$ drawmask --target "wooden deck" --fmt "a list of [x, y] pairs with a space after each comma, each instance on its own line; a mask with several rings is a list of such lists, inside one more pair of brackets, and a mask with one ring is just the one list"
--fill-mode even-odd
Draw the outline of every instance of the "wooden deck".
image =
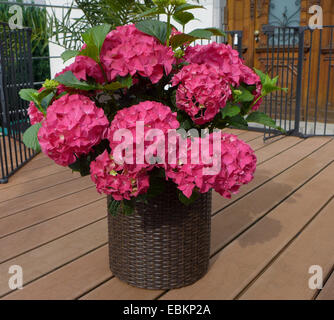
[[[11, 178], [9, 184], [0, 186], [0, 297], [4, 299], [123, 299], [127, 300], [148, 299], [334, 299], [334, 243], [333, 239], [334, 217], [334, 139], [321, 137], [304, 140], [294, 137], [284, 137], [264, 144], [262, 135], [254, 132], [233, 131], [255, 148], [258, 159], [258, 168], [255, 180], [230, 201], [214, 196], [212, 216], [212, 232], [211, 265], [209, 273], [201, 280], [192, 286], [178, 290], [166, 291], [149, 291], [128, 286], [113, 276], [108, 267], [106, 197], [97, 194], [89, 177], [81, 178], [68, 169], [57, 166], [44, 156], [39, 155]], [[23, 267], [24, 290], [11, 291], [8, 286], [9, 268], [12, 264]], [[309, 268], [313, 265], [322, 266], [325, 286], [322, 291], [309, 289]]]

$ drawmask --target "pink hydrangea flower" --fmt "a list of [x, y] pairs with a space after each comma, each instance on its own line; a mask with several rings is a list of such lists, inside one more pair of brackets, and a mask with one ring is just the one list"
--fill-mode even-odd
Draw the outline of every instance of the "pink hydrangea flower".
[[75, 162], [77, 157], [89, 153], [95, 145], [99, 144], [101, 140], [106, 138], [109, 122], [104, 113], [103, 109], [96, 107], [95, 103], [85, 96], [77, 95], [66, 95], [55, 101], [47, 110], [47, 116], [38, 134], [39, 143], [43, 152], [58, 164], [63, 166], [67, 166]]
[[29, 107], [27, 111], [29, 116], [31, 125], [33, 125], [39, 123], [43, 121], [44, 117], [43, 113], [39, 111], [35, 104], [32, 102], [30, 102]]
[[[105, 82], [104, 78], [103, 73], [100, 67], [94, 60], [89, 57], [85, 56], [77, 56], [72, 64], [66, 67], [61, 71], [55, 75], [55, 78], [63, 74], [68, 71], [71, 71], [78, 80], [86, 81], [90, 78], [93, 78], [97, 83], [102, 84]], [[69, 90], [67, 87], [61, 84], [58, 87], [57, 93], [58, 95]], [[87, 92], [80, 91], [80, 94], [87, 94]]]
[[129, 173], [125, 167], [120, 165], [116, 164], [111, 155], [110, 156], [106, 150], [96, 160], [91, 163], [90, 168], [92, 181], [96, 184], [97, 190], [100, 193], [104, 193], [111, 196], [118, 201], [125, 199], [129, 200], [133, 197], [136, 197], [141, 194], [146, 193], [149, 187], [149, 176], [144, 170], [136, 173]]
[[186, 51], [185, 58], [189, 63], [204, 64], [209, 64], [214, 67], [218, 68], [228, 82], [234, 86], [239, 86], [242, 75], [242, 71], [241, 68], [242, 62], [237, 51], [233, 49], [230, 45], [221, 44], [213, 43], [206, 45], [197, 45], [193, 47], [188, 47]]
[[215, 116], [219, 113], [220, 109], [225, 107], [227, 101], [231, 96], [231, 90], [229, 85], [220, 74], [216, 68], [206, 64], [190, 64], [190, 65], [183, 67], [179, 73], [175, 75], [172, 81], [172, 85], [175, 86], [179, 84], [176, 94], [176, 102], [178, 108], [185, 111], [192, 119], [195, 123], [201, 125], [213, 120]]
[[[223, 134], [221, 140], [221, 150], [215, 148], [213, 134], [211, 134], [206, 141], [201, 138], [188, 138], [187, 143], [188, 148], [187, 151], [186, 160], [180, 160], [174, 165], [170, 164], [166, 165], [166, 177], [173, 181], [183, 193], [186, 197], [190, 198], [195, 189], [201, 193], [205, 193], [212, 189], [226, 198], [231, 198], [231, 194], [236, 194], [239, 190], [241, 185], [249, 183], [253, 179], [256, 168], [256, 157], [253, 150], [245, 143], [233, 135]], [[207, 152], [203, 152], [203, 157], [201, 151], [192, 153], [191, 145], [194, 141], [198, 143], [200, 151], [204, 146], [204, 143], [208, 143]], [[198, 160], [197, 165], [193, 160], [194, 155]], [[221, 156], [215, 157], [215, 152]], [[180, 159], [182, 155], [179, 155]]]
[[69, 66], [69, 68], [78, 79], [81, 80], [87, 81], [89, 77], [95, 79], [96, 83], [103, 84], [105, 81], [103, 74], [103, 73], [100, 67], [94, 60], [89, 57], [85, 56], [77, 56], [75, 59], [74, 63]]
[[[239, 53], [229, 45], [221, 44], [213, 43], [206, 45], [197, 45], [194, 47], [188, 47], [186, 51], [185, 60], [191, 63], [202, 64], [209, 64], [218, 68], [228, 82], [235, 87], [237, 87], [244, 83], [248, 85], [256, 85], [256, 89], [253, 93], [255, 96], [254, 102], [261, 96], [262, 86], [259, 76], [251, 69], [245, 65], [243, 60], [239, 58]], [[258, 109], [262, 102], [260, 98], [253, 107], [254, 111]]]
[[[27, 110], [28, 115], [30, 120], [31, 125], [34, 125], [43, 121], [44, 117], [43, 113], [37, 108], [34, 102], [30, 102], [29, 106]], [[44, 87], [43, 87], [38, 90], [39, 93], [43, 91], [44, 89]]]
[[133, 23], [129, 25], [121, 26], [110, 32], [107, 36], [101, 51], [101, 60], [108, 77], [109, 81], [113, 81], [117, 76], [125, 77], [129, 74], [133, 76], [137, 73], [141, 76], [149, 78], [152, 83], [157, 83], [164, 76], [164, 71], [167, 76], [172, 70], [172, 66], [175, 61], [174, 54], [171, 48], [163, 45], [154, 37], [145, 34], [137, 29]]
[[[155, 154], [156, 149], [152, 147], [152, 151], [150, 154], [150, 149], [153, 144], [157, 146], [163, 144], [164, 150], [166, 147], [168, 131], [172, 129], [178, 129], [180, 125], [177, 119], [177, 114], [172, 112], [170, 108], [160, 103], [152, 101], [145, 101], [133, 106], [118, 111], [111, 124], [108, 135], [112, 152], [122, 143], [124, 148], [125, 149], [133, 150], [127, 155], [121, 155], [117, 156], [113, 154], [118, 163], [122, 162], [124, 160], [127, 164], [128, 171], [137, 172], [143, 169], [153, 169], [152, 163], [146, 160]], [[127, 129], [129, 137], [133, 140], [128, 142], [122, 141], [117, 141], [116, 136], [123, 129]], [[161, 136], [156, 136], [153, 141], [148, 141], [149, 131], [153, 130], [157, 129], [161, 130]], [[139, 137], [137, 134], [137, 127], [140, 131], [140, 123], [143, 127], [142, 133]], [[143, 148], [137, 146], [142, 144]]]

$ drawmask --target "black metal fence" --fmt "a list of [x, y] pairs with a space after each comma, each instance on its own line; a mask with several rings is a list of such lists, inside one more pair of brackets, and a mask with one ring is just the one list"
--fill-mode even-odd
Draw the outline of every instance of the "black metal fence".
[[29, 118], [27, 114], [28, 103], [20, 99], [18, 92], [24, 88], [30, 88], [33, 86], [32, 71], [31, 46], [31, 29], [19, 29], [11, 30], [7, 24], [0, 23], [0, 183], [7, 183], [9, 177], [20, 168], [36, 154], [33, 151], [25, 147], [22, 141], [24, 131], [29, 127]]
[[[262, 110], [275, 119], [276, 123], [290, 134], [303, 137], [314, 136], [334, 136], [334, 64], [334, 45], [333, 40], [334, 26], [325, 26], [321, 29], [313, 30], [307, 27], [287, 27], [265, 26], [263, 30], [266, 37], [266, 46], [263, 50], [262, 55], [258, 54], [263, 69], [273, 77], [279, 76], [279, 87], [288, 88], [288, 92], [275, 92], [265, 99]], [[269, 138], [278, 134], [280, 132], [266, 129], [265, 138]]]

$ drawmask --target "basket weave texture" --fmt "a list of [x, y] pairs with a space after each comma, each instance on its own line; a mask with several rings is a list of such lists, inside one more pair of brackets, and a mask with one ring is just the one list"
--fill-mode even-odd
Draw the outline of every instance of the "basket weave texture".
[[159, 290], [180, 288], [191, 284], [197, 281], [205, 275], [208, 269], [210, 252], [211, 210], [212, 193], [203, 194], [190, 206], [183, 205], [178, 198], [175, 185], [167, 182], [165, 192], [152, 200], [149, 204], [138, 203], [132, 215], [119, 214], [115, 216], [108, 214], [109, 236], [110, 269], [117, 278], [131, 285], [142, 288]]

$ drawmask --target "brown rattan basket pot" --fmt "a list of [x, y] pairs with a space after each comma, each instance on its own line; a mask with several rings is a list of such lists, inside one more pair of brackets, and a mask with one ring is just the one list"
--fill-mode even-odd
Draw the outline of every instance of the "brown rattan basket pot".
[[131, 285], [142, 288], [159, 290], [180, 288], [191, 284], [197, 281], [205, 275], [208, 269], [210, 252], [211, 210], [212, 193], [203, 194], [192, 205], [188, 206], [181, 204], [178, 198], [175, 185], [168, 182], [165, 192], [152, 200], [149, 204], [138, 203], [132, 215], [119, 214], [115, 215], [108, 214], [110, 267], [113, 274], [121, 280]]

